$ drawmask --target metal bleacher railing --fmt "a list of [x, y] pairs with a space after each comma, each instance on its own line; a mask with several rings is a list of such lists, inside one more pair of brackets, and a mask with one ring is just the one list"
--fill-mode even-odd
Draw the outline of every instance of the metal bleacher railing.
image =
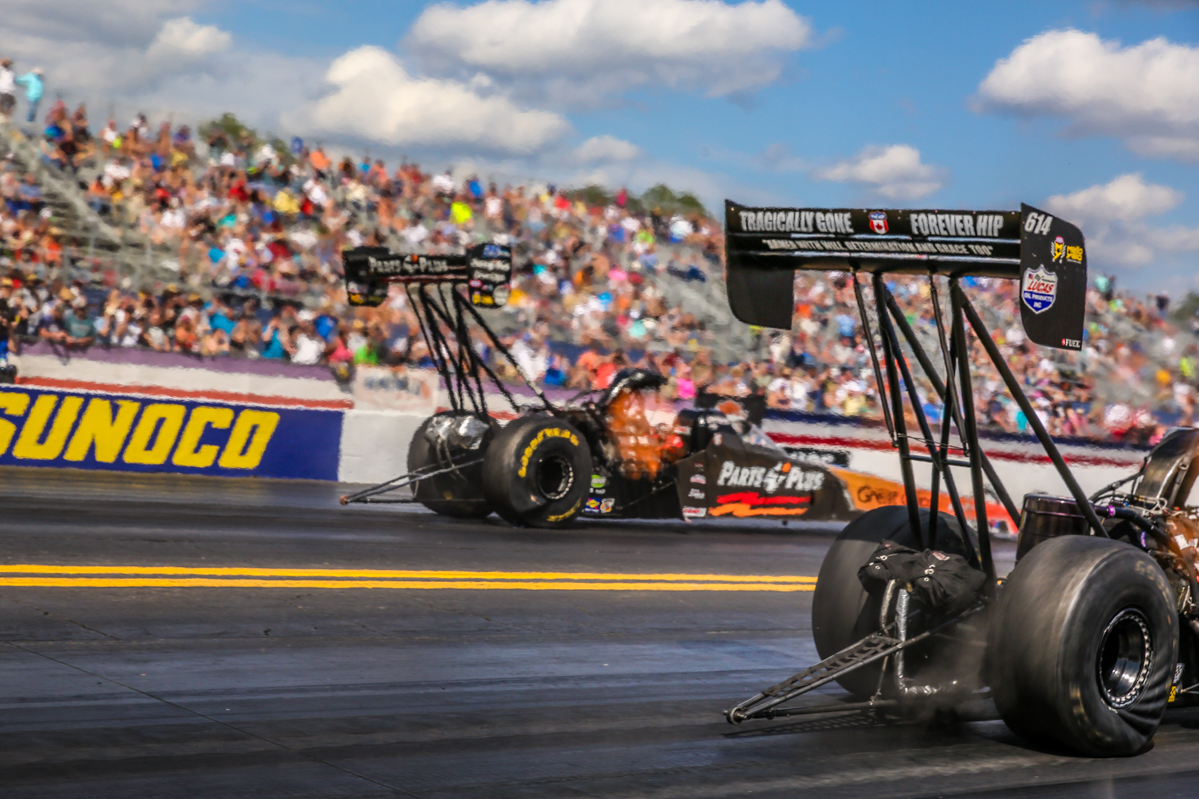
[[215, 292], [258, 298], [267, 309], [280, 299], [311, 305], [318, 305], [321, 294], [301, 281], [276, 281], [275, 291], [214, 285], [207, 276], [206, 255], [197, 251], [188, 256], [170, 243], [155, 241], [141, 230], [137, 221], [120, 205], [101, 211], [90, 201], [85, 187], [101, 173], [96, 162], [66, 170], [47, 161], [37, 140], [23, 133], [16, 125], [0, 122], [0, 155], [16, 164], [22, 175], [33, 173], [41, 190], [43, 207], [48, 210], [51, 223], [58, 229], [61, 252], [38, 252], [35, 248], [21, 247], [22, 252], [43, 257], [29, 258], [24, 266], [48, 282], [60, 278], [67, 282], [79, 281], [93, 287], [118, 287], [128, 290], [156, 291], [172, 283], [206, 298]]

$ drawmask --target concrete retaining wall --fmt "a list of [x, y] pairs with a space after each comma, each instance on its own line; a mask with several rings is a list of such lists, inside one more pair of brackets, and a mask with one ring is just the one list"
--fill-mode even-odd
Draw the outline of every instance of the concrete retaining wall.
[[[234, 407], [258, 407], [337, 412], [340, 419], [340, 442], [335, 451], [328, 447], [321, 453], [297, 453], [297, 457], [319, 457], [334, 460], [316, 470], [345, 482], [364, 483], [381, 482], [406, 472], [406, 454], [413, 432], [425, 417], [450, 403], [435, 374], [423, 369], [397, 373], [385, 369], [360, 367], [351, 386], [338, 385], [327, 368], [299, 366], [282, 362], [233, 358], [201, 360], [187, 356], [138, 350], [96, 350], [69, 359], [39, 342], [17, 356], [21, 387], [67, 395], [132, 395], [161, 402], [220, 403]], [[885, 428], [844, 418], [770, 412], [762, 427], [779, 443], [811, 457], [819, 458], [892, 480], [901, 479], [898, 461]], [[1030, 492], [1065, 494], [1067, 490], [1034, 438], [990, 437], [983, 445], [1014, 498]], [[1084, 489], [1090, 491], [1136, 470], [1145, 452], [1129, 447], [1064, 440], [1059, 446]], [[506, 400], [498, 394], [489, 397], [489, 405], [501, 420], [513, 416]], [[538, 404], [532, 391], [522, 387], [511, 390], [519, 403]], [[916, 475], [920, 487], [929, 486], [930, 466], [917, 466]], [[960, 470], [962, 488], [968, 486], [968, 471]], [[563, 399], [569, 392], [549, 392], [552, 400]]]

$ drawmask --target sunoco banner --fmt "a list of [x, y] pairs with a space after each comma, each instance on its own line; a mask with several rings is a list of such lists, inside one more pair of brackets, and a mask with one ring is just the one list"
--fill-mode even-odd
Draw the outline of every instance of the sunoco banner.
[[83, 393], [15, 387], [0, 392], [0, 464], [145, 472], [169, 472], [239, 477], [248, 476], [337, 480], [342, 413], [334, 410], [243, 405], [203, 401], [165, 400], [156, 397]]

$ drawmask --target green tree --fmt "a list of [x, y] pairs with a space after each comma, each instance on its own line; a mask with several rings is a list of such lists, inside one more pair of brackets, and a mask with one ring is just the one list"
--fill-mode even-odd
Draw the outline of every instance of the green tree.
[[291, 166], [296, 160], [292, 153], [288, 144], [280, 137], [275, 136], [270, 139], [270, 145], [275, 151], [281, 164], [285, 166]]
[[589, 184], [583, 188], [565, 192], [570, 199], [575, 200], [581, 200], [591, 206], [606, 206], [614, 203], [614, 195], [603, 187], [596, 184]]
[[1176, 304], [1170, 314], [1176, 324], [1181, 326], [1188, 325], [1195, 314], [1199, 309], [1199, 294], [1193, 291], [1188, 293], [1181, 301]]
[[650, 210], [658, 208], [664, 213], [681, 213], [688, 214], [697, 213], [706, 216], [710, 216], [701, 201], [691, 192], [677, 193], [665, 184], [657, 184], [644, 192], [639, 199], [639, 203], [642, 207]]
[[215, 136], [222, 135], [230, 145], [241, 145], [249, 141], [254, 147], [261, 143], [256, 131], [242, 123], [232, 112], [226, 112], [220, 117], [202, 124], [198, 129], [201, 136], [206, 140], [211, 141]]

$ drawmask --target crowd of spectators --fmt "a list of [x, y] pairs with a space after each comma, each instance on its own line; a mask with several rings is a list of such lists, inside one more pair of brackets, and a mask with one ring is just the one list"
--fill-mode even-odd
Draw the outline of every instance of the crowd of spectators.
[[[86, 107], [69, 108], [60, 101], [49, 109], [37, 134], [44, 166], [77, 177], [94, 212], [137, 232], [167, 261], [174, 279], [137, 285], [113, 271], [97, 283], [69, 280], [62, 269], [65, 244], [33, 171], [9, 158], [0, 170], [0, 336], [48, 342], [67, 351], [98, 347], [144, 347], [202, 357], [243, 356], [334, 366], [343, 377], [354, 365], [381, 365], [400, 370], [430, 365], [409, 298], [397, 287], [380, 308], [349, 308], [342, 283], [340, 251], [363, 244], [434, 253], [455, 251], [482, 240], [511, 244], [518, 268], [499, 324], [517, 365], [487, 353], [502, 377], [573, 389], [601, 388], [620, 367], [639, 364], [668, 375], [667, 396], [686, 402], [702, 391], [736, 396], [762, 393], [772, 408], [878, 418], [880, 410], [849, 276], [835, 273], [797, 277], [795, 326], [788, 334], [758, 334], [755, 347], [733, 359], [721, 358], [713, 319], [701, 319], [665, 297], [663, 280], [699, 285], [721, 278], [722, 229], [696, 202], [659, 187], [638, 198], [625, 191], [560, 191], [551, 185], [496, 185], [467, 174], [427, 173], [407, 161], [390, 170], [381, 159], [338, 157], [300, 140], [265, 142], [228, 116], [194, 133], [188, 125], [153, 124], [142, 114], [123, 127], [111, 119], [99, 133], [91, 132]], [[1089, 292], [1086, 340], [1081, 354], [1049, 356], [1026, 341], [1018, 320], [1016, 296], [1008, 281], [971, 280], [973, 292], [985, 293], [994, 335], [1052, 433], [1101, 438], [1150, 439], [1166, 425], [1193, 421], [1197, 339], [1170, 324], [1162, 302], [1141, 302], [1098, 282]], [[980, 346], [972, 350], [980, 414], [992, 429], [1023, 433], [1028, 421], [1006, 397]], [[927, 280], [897, 277], [890, 284], [915, 330], [933, 336]], [[920, 384], [926, 412], [936, 421], [941, 412], [928, 384]]]

